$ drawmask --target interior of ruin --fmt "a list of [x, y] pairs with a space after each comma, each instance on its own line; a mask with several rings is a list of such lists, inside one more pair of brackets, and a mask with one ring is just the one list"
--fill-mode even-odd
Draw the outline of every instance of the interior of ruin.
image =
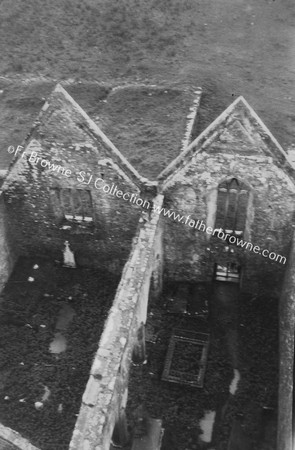
[[[248, 450], [291, 450], [293, 436], [294, 274], [293, 220], [295, 185], [295, 173], [288, 156], [244, 98], [239, 97], [199, 135], [195, 132], [202, 89], [196, 90], [192, 109], [185, 121], [180, 152], [154, 180], [143, 176], [135, 169], [62, 86], [58, 85], [51, 94], [4, 178], [0, 197], [1, 295], [1, 364], [0, 437], [17, 448], [30, 450], [108, 450], [118, 448], [126, 450]], [[50, 169], [48, 162], [70, 169], [70, 175]], [[123, 200], [123, 194], [134, 194], [133, 202]], [[119, 187], [116, 195], [110, 186]]]

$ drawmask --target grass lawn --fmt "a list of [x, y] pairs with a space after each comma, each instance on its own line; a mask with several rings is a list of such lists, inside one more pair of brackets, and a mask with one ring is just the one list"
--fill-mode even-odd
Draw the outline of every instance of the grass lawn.
[[[101, 106], [106, 106], [100, 120], [105, 129], [141, 172], [152, 177], [170, 161], [179, 150], [175, 145], [175, 139], [180, 139], [178, 127], [184, 114], [182, 97], [177, 103], [177, 91], [170, 91], [171, 85], [181, 91], [199, 86], [203, 86], [204, 96], [200, 111], [198, 133], [208, 125], [239, 95], [243, 95], [265, 122], [285, 149], [294, 143], [294, 114], [295, 98], [293, 94], [295, 81], [294, 32], [295, 4], [290, 0], [285, 0], [283, 5], [271, 0], [213, 0], [207, 3], [200, 0], [152, 0], [148, 3], [142, 0], [54, 0], [50, 3], [39, 0], [16, 1], [2, 0], [0, 7], [0, 37], [2, 44], [0, 66], [0, 88], [1, 92], [0, 125], [1, 169], [8, 163], [7, 146], [21, 143], [43, 103], [43, 98], [48, 96], [56, 82], [66, 79], [81, 80], [82, 86], [71, 93], [93, 118]], [[132, 100], [125, 94], [114, 95], [110, 104], [103, 105], [102, 101], [109, 86], [140, 82], [164, 86], [169, 92], [166, 104], [167, 112], [155, 109], [155, 118], [161, 117], [158, 125], [153, 121], [146, 121], [155, 105], [161, 104], [163, 97], [146, 98], [147, 110], [140, 115], [140, 102], [136, 99], [133, 110], [128, 108], [127, 116], [121, 107], [124, 100]], [[94, 88], [89, 85], [95, 81], [101, 85]], [[164, 117], [167, 128], [160, 126]], [[134, 114], [133, 125], [130, 112]]]

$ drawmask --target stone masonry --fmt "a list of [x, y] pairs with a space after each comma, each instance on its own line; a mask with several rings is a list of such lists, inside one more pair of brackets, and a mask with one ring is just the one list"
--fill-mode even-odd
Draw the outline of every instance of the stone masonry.
[[243, 98], [239, 98], [182, 153], [159, 177], [160, 190], [165, 196], [164, 207], [191, 219], [203, 221], [205, 225], [199, 230], [190, 227], [189, 221], [185, 224], [165, 217], [165, 269], [167, 276], [172, 279], [188, 279], [193, 281], [208, 282], [212, 281], [215, 262], [224, 263], [229, 260], [235, 261], [243, 268], [241, 287], [243, 291], [253, 292], [266, 291], [280, 293], [285, 266], [247, 250], [232, 246], [230, 254], [224, 251], [224, 241], [203, 231], [205, 226], [214, 229], [216, 216], [218, 185], [224, 181], [235, 178], [246, 185], [249, 192], [249, 200], [247, 208], [247, 217], [243, 236], [244, 240], [287, 258], [293, 233], [294, 224], [293, 220], [295, 191], [294, 180], [294, 171], [287, 159], [286, 154], [252, 109]]
[[[281, 295], [281, 308], [279, 423], [278, 450], [291, 450], [292, 428], [290, 420], [283, 426], [284, 419], [292, 417], [293, 364], [294, 348], [294, 313], [292, 305], [294, 282], [292, 275], [294, 250], [290, 252], [294, 226], [295, 172], [285, 152], [247, 102], [241, 96], [192, 142], [190, 135], [195, 126], [201, 90], [189, 117], [185, 139], [186, 144], [179, 155], [160, 175], [155, 183], [142, 177], [63, 88], [59, 84], [50, 96], [22, 147], [16, 153], [2, 188], [0, 199], [0, 245], [1, 249], [0, 282], [2, 287], [7, 280], [18, 255], [38, 255], [60, 261], [65, 240], [69, 242], [78, 265], [83, 267], [105, 267], [112, 271], [124, 270], [95, 355], [70, 446], [70, 450], [109, 450], [114, 431], [124, 429], [125, 411], [128, 395], [128, 374], [133, 354], [141, 346], [149, 299], [161, 292], [163, 280], [173, 280], [212, 283], [217, 263], [222, 266], [232, 262], [241, 268], [240, 289], [245, 292]], [[198, 230], [189, 223], [201, 221], [205, 228], [214, 229], [217, 216], [217, 202], [219, 187], [232, 179], [239, 181], [247, 191], [248, 199], [243, 239], [286, 259], [281, 263], [246, 249], [233, 246], [203, 230]], [[167, 215], [168, 210], [185, 217], [182, 221]], [[75, 191], [68, 204], [63, 197], [65, 190], [69, 196]], [[111, 186], [116, 187], [121, 194], [112, 193]], [[290, 253], [290, 259], [287, 272], [285, 263]], [[148, 202], [150, 209], [143, 208], [143, 202]], [[122, 198], [124, 193], [129, 193], [128, 201]], [[53, 164], [58, 165], [63, 169], [53, 169]], [[84, 213], [80, 213], [83, 202]], [[132, 194], [134, 201], [129, 201]]]
[[[108, 265], [111, 270], [120, 270], [127, 259], [131, 241], [136, 229], [141, 209], [133, 202], [123, 201], [118, 195], [111, 195], [102, 190], [103, 186], [116, 187], [118, 192], [128, 193], [143, 197], [153, 188], [153, 184], [142, 178], [62, 87], [58, 85], [44, 106], [21, 151], [16, 154], [10, 171], [3, 186], [3, 193], [9, 219], [11, 233], [19, 254], [34, 255], [48, 255], [60, 261], [64, 242], [69, 241], [71, 248], [75, 253], [77, 263], [82, 266], [95, 266]], [[93, 213], [93, 224], [83, 228], [80, 224], [64, 225], [62, 208], [57, 200], [56, 192], [62, 189], [91, 190]], [[44, 165], [47, 163], [58, 165], [65, 170], [55, 171]]]

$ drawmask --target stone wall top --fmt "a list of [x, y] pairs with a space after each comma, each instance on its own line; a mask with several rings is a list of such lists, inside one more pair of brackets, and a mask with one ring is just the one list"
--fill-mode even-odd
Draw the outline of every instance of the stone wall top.
[[[153, 213], [149, 222], [143, 223], [134, 239], [130, 256], [123, 270], [121, 281], [118, 287], [112, 308], [109, 313], [92, 366], [89, 379], [82, 400], [82, 404], [70, 446], [71, 450], [87, 449], [92, 450], [105, 450], [110, 447], [105, 442], [104, 432], [107, 426], [106, 422], [114, 412], [117, 400], [117, 379], [122, 361], [131, 348], [131, 338], [134, 327], [134, 323], [142, 285], [144, 281], [146, 271], [151, 257], [158, 224], [160, 218], [159, 214]], [[161, 207], [163, 200], [163, 196], [159, 194], [154, 201], [155, 205]]]
[[27, 440], [20, 435], [20, 434], [13, 430], [1, 424], [0, 425], [0, 442], [2, 438], [9, 443], [13, 445], [15, 449], [22, 450], [39, 450], [38, 448], [34, 446]]
[[244, 151], [244, 155], [250, 155], [272, 157], [274, 163], [281, 167], [295, 180], [295, 172], [289, 159], [287, 154], [266, 126], [252, 108], [241, 95], [214, 121], [158, 176], [161, 192], [165, 190], [167, 184], [171, 183], [178, 172], [191, 163], [191, 159], [209, 147], [213, 148], [215, 143], [218, 142], [218, 148], [226, 147], [238, 155]]
[[[101, 130], [98, 126], [75, 101], [62, 86], [58, 84], [53, 91], [48, 99], [43, 106], [37, 119], [22, 144], [24, 151], [33, 139], [42, 142], [44, 146], [61, 146], [65, 148], [72, 146], [76, 147], [77, 152], [81, 148], [91, 146], [94, 152], [96, 148], [103, 148], [110, 158], [127, 176], [140, 190], [151, 184], [148, 180], [140, 175], [115, 146]], [[25, 158], [21, 158], [21, 152], [17, 152], [10, 165], [7, 183], [13, 178], [13, 173], [23, 171], [16, 166], [24, 164]], [[155, 181], [152, 185], [156, 185]]]

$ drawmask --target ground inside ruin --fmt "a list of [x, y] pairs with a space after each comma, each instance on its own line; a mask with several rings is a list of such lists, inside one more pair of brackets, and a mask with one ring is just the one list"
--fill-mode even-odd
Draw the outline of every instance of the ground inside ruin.
[[[161, 450], [231, 450], [238, 449], [274, 450], [276, 446], [276, 426], [278, 375], [277, 358], [278, 335], [277, 324], [277, 300], [240, 294], [236, 286], [229, 283], [217, 282], [212, 287], [208, 318], [202, 318], [196, 315], [188, 314], [183, 301], [180, 308], [174, 308], [174, 313], [168, 312], [169, 286], [160, 299], [150, 304], [147, 326], [147, 364], [132, 367], [129, 385], [129, 396], [127, 408], [130, 436], [130, 445], [125, 448], [130, 449], [135, 436], [138, 436], [138, 424], [142, 418], [150, 418], [161, 419], [164, 430]], [[162, 379], [169, 342], [175, 330], [210, 333], [210, 341], [203, 388], [180, 384], [198, 369], [192, 358], [192, 353], [183, 347], [180, 355], [175, 354], [170, 368], [174, 369], [183, 374], [178, 383], [166, 381]], [[140, 432], [143, 436], [145, 431], [141, 428]]]
[[42, 450], [67, 450], [80, 407], [82, 395], [86, 385], [93, 356], [98, 347], [99, 340], [109, 309], [112, 304], [120, 275], [113, 275], [106, 271], [99, 271], [81, 268], [76, 269], [64, 268], [60, 264], [35, 258], [19, 260], [0, 298], [1, 319], [0, 338], [0, 422], [18, 432]]

